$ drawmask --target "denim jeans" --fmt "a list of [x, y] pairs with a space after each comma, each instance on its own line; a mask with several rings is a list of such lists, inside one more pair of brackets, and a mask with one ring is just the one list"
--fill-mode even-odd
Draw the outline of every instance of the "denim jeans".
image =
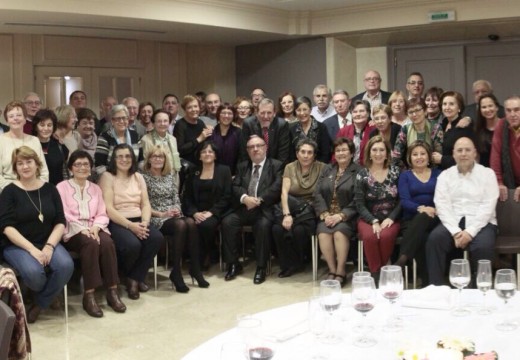
[[31, 255], [26, 250], [14, 245], [10, 245], [4, 249], [3, 255], [7, 263], [15, 269], [28, 288], [35, 292], [35, 298], [36, 304], [43, 308], [48, 308], [53, 300], [68, 282], [74, 270], [74, 264], [72, 259], [69, 254], [60, 243], [55, 248], [48, 267], [44, 267]]

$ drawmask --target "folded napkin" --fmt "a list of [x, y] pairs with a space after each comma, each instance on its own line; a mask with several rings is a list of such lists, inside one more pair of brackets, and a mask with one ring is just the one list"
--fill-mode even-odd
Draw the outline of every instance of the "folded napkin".
[[284, 342], [294, 338], [301, 334], [306, 333], [309, 329], [309, 325], [307, 319], [304, 319], [288, 327], [278, 328], [274, 328], [264, 333], [264, 337], [271, 341], [278, 342]]
[[402, 306], [419, 308], [447, 310], [451, 308], [451, 296], [452, 292], [449, 286], [437, 286], [431, 285], [427, 287], [419, 290], [407, 291], [403, 293]]

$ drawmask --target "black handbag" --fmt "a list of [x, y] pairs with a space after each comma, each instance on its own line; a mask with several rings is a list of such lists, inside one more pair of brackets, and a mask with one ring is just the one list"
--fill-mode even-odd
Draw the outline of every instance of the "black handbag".
[[[293, 224], [297, 224], [303, 221], [315, 218], [315, 214], [311, 204], [306, 201], [300, 199], [289, 194], [288, 199], [289, 210], [293, 219]], [[274, 214], [277, 220], [280, 224], [283, 220], [283, 212], [282, 208], [281, 203], [274, 205]]]

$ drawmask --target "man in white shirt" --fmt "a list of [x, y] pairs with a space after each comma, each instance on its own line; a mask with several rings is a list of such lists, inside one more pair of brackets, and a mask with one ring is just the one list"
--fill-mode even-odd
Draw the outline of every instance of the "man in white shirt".
[[336, 112], [333, 105], [329, 103], [331, 99], [330, 93], [330, 89], [326, 85], [320, 84], [315, 87], [313, 91], [313, 98], [315, 105], [312, 109], [311, 114], [317, 121], [322, 122], [326, 119], [334, 115]]
[[499, 195], [498, 184], [494, 171], [477, 163], [477, 151], [473, 140], [467, 137], [462, 137], [455, 142], [453, 154], [456, 164], [439, 175], [435, 191], [434, 200], [437, 214], [441, 222], [432, 232], [428, 238], [426, 245], [426, 252], [429, 280], [432, 285], [443, 285], [446, 268], [447, 255], [457, 248], [469, 251], [471, 269], [474, 273], [477, 269], [478, 260], [486, 259], [493, 260], [495, 239], [497, 230], [495, 209]]

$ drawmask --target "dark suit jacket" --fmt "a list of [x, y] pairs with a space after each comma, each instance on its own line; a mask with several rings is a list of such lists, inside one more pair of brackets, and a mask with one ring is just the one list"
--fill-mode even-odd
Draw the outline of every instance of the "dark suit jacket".
[[312, 124], [306, 137], [298, 121], [289, 125], [291, 147], [290, 145], [289, 163], [297, 159], [296, 154], [296, 147], [299, 141], [305, 138], [309, 138], [317, 143], [318, 146], [316, 150], [316, 160], [326, 163], [331, 162], [331, 141], [325, 125], [311, 118]]
[[9, 131], [9, 126], [5, 125], [0, 123], [0, 127], [3, 131], [5, 133]]
[[[230, 208], [232, 190], [231, 185], [232, 181], [231, 174], [229, 167], [225, 165], [215, 164], [213, 179], [212, 184], [213, 188], [211, 196], [212, 207], [208, 210], [219, 219], [223, 218]], [[185, 184], [182, 205], [184, 215], [190, 216], [199, 211], [198, 205], [200, 201], [199, 192], [200, 179], [201, 171], [201, 167], [197, 167], [188, 174]]]
[[[354, 202], [354, 187], [356, 176], [361, 167], [355, 163], [351, 163], [347, 168], [345, 172], [339, 180], [336, 188], [337, 200], [341, 209], [341, 212], [345, 214], [348, 220], [355, 230], [355, 221], [357, 217], [357, 213], [356, 206]], [[329, 210], [333, 196], [335, 180], [338, 168], [336, 164], [329, 164], [323, 169], [315, 189], [313, 206], [317, 217], [318, 217], [324, 212]]]
[[[386, 91], [380, 90], [382, 102], [384, 104], [388, 104], [389, 98], [391, 95], [391, 93]], [[366, 91], [361, 93], [360, 93], [353, 97], [351, 100], [353, 102], [357, 100], [363, 100], [363, 96], [365, 95]]]
[[[284, 164], [287, 164], [289, 160], [290, 142], [289, 127], [288, 123], [283, 119], [275, 117], [271, 123], [268, 131], [269, 135], [269, 141], [267, 153], [267, 158], [277, 159]], [[249, 159], [246, 149], [247, 142], [251, 135], [257, 135], [263, 139], [263, 132], [256, 116], [251, 116], [245, 120], [243, 124], [240, 145], [240, 154], [239, 161], [245, 161]]]
[[327, 130], [330, 140], [333, 141], [337, 138], [337, 134], [340, 130], [338, 118], [338, 114], [336, 114], [332, 116], [323, 121], [323, 123], [325, 126]]
[[[390, 133], [390, 144], [392, 151], [393, 149], [395, 144], [398, 136], [401, 130], [401, 126], [400, 125], [393, 122], [389, 125], [391, 126]], [[379, 135], [379, 131], [378, 129], [374, 127], [374, 128], [370, 133], [370, 138]]]
[[[264, 215], [270, 220], [274, 220], [273, 207], [275, 204], [279, 203], [281, 195], [282, 173], [284, 168], [283, 163], [275, 159], [267, 158], [261, 173], [257, 189], [257, 196], [263, 199], [260, 209]], [[235, 210], [242, 206], [246, 206], [240, 203], [240, 198], [247, 193], [252, 173], [252, 161], [245, 161], [238, 164], [236, 174], [232, 184], [233, 200], [233, 206]]]

